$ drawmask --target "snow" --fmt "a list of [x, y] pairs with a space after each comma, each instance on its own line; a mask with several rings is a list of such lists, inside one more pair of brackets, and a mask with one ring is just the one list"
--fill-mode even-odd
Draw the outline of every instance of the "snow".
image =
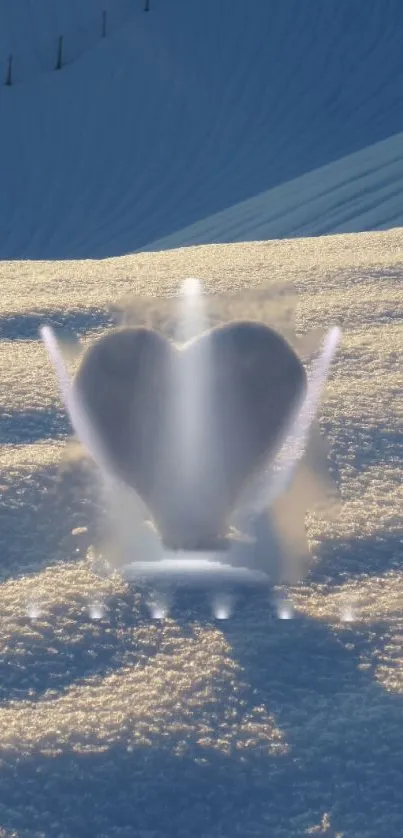
[[[82, 35], [91, 21], [99, 21], [101, 2], [63, 4], [33, 3], [19, 4], [3, 4], [2, 52], [5, 58], [14, 44], [31, 67], [13, 87], [0, 88], [1, 147], [0, 256], [5, 259], [25, 258], [44, 259], [103, 258], [176, 242], [221, 241], [377, 229], [402, 223], [399, 201], [401, 169], [400, 134], [403, 130], [401, 39], [403, 8], [399, 0], [389, 0], [386, 13], [378, 0], [356, 0], [352, 10], [350, 0], [313, 0], [306, 6], [298, 0], [254, 0], [253, 5], [232, 0], [153, 0], [149, 15], [144, 13], [142, 0], [131, 0], [131, 15], [105, 40]], [[57, 73], [53, 72], [59, 31], [69, 32], [65, 47], [81, 56]], [[36, 74], [34, 56], [40, 51], [32, 22], [34, 14], [37, 29], [52, 47], [47, 69]]]
[[6, 77], [9, 56], [13, 55], [13, 81], [22, 83], [42, 73], [48, 73], [56, 64], [59, 37], [63, 35], [64, 45], [64, 57], [68, 62], [88, 51], [97, 44], [103, 31], [103, 11], [107, 16], [107, 32], [109, 33], [133, 15], [133, 2], [129, 0], [88, 0], [84, 3], [74, 0], [68, 3], [64, 0], [16, 0], [12, 4], [5, 0], [0, 1], [0, 18], [2, 25], [0, 31], [0, 77], [3, 82]]
[[380, 230], [403, 225], [403, 137], [402, 133], [318, 169], [198, 222], [157, 241], [143, 249], [157, 250], [203, 244], [313, 236], [369, 230]]
[[[319, 834], [401, 837], [402, 671], [403, 393], [403, 230], [401, 226], [402, 40], [403, 5], [397, 0], [153, 0], [146, 16], [141, 0], [132, 0], [129, 18], [106, 39], [95, 42], [92, 22], [99, 22], [102, 0], [0, 0], [0, 58], [15, 52], [16, 85], [0, 88], [0, 259], [0, 338], [0, 682], [1, 838], [67, 838], [149, 836], [156, 838], [231, 838], [235, 835], [280, 838]], [[198, 279], [210, 293], [237, 292], [229, 301], [234, 317], [247, 310], [247, 292], [267, 282], [294, 282], [299, 293], [298, 332], [341, 326], [343, 338], [320, 411], [321, 428], [331, 446], [331, 464], [342, 490], [341, 516], [331, 521], [309, 514], [305, 523], [315, 563], [310, 579], [278, 599], [279, 621], [266, 606], [247, 603], [227, 620], [231, 603], [218, 603], [214, 619], [174, 613], [156, 624], [117, 576], [95, 574], [94, 540], [96, 504], [87, 465], [74, 445], [65, 446], [68, 427], [53, 372], [38, 333], [44, 322], [89, 340], [110, 324], [109, 306], [126, 294], [173, 296], [187, 276]], [[62, 27], [74, 60], [59, 73], [46, 66]], [[291, 542], [295, 534], [287, 519], [282, 522]], [[156, 603], [159, 616], [166, 616], [165, 603]]]
[[[2, 824], [6, 838], [64, 834], [68, 837], [152, 835], [156, 838], [233, 834], [298, 838], [322, 820], [323, 811], [331, 810], [335, 833], [399, 836], [401, 820], [400, 772], [394, 770], [402, 753], [402, 628], [403, 576], [401, 566], [403, 519], [402, 440], [403, 230], [383, 232], [189, 248], [97, 261], [0, 263], [2, 295], [0, 358], [1, 433], [6, 426], [8, 442], [0, 447], [0, 557], [0, 754], [2, 761]], [[248, 289], [267, 281], [269, 277], [295, 283], [300, 294], [299, 331], [340, 323], [344, 334], [321, 409], [321, 427], [329, 440], [343, 500], [341, 514], [334, 522], [308, 515], [307, 530], [316, 564], [312, 578], [278, 603], [280, 620], [274, 619], [268, 605], [237, 604], [230, 620], [212, 619], [210, 606], [203, 619], [169, 610], [169, 616], [157, 623], [117, 578], [92, 574], [95, 503], [81, 459], [66, 451], [51, 426], [60, 410], [57, 382], [35, 328], [39, 315], [79, 331], [85, 339], [105, 328], [107, 304], [126, 292], [177, 293], [183, 277], [199, 277], [211, 291], [239, 291], [241, 306]], [[166, 605], [157, 601], [153, 616], [166, 616]], [[267, 795], [268, 781], [286, 791]]]

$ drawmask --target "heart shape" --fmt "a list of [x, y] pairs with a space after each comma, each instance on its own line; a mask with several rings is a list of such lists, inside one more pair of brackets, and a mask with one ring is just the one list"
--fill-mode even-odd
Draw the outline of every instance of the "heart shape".
[[73, 385], [118, 477], [135, 490], [145, 503], [165, 545], [171, 549], [217, 549], [227, 535], [229, 518], [236, 502], [249, 479], [279, 448], [283, 440], [284, 426], [306, 390], [306, 376], [302, 363], [288, 343], [272, 329], [256, 322], [236, 322], [209, 331], [179, 348], [157, 332], [146, 328], [125, 327], [111, 330], [92, 344], [83, 357]]

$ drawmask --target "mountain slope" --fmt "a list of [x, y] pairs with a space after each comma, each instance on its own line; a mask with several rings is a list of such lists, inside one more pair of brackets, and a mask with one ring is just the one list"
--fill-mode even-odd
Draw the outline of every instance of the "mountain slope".
[[380, 230], [403, 225], [403, 134], [397, 134], [391, 138], [329, 164], [259, 195], [199, 221], [160, 240], [154, 241], [143, 249], [152, 251], [200, 244], [250, 241], [345, 233], [369, 230]]
[[[255, 0], [253, 5], [232, 0], [168, 0], [152, 0], [150, 14], [144, 14], [139, 0], [130, 23], [63, 71], [0, 90], [0, 118], [5, 127], [0, 140], [0, 258], [98, 258], [133, 251], [206, 218], [403, 131], [403, 112], [400, 105], [403, 70], [400, 33], [403, 20], [403, 8], [399, 0], [382, 3], [372, 0], [313, 0], [308, 5], [296, 0]], [[300, 182], [299, 203], [304, 203], [304, 184]], [[49, 28], [48, 14], [43, 3], [37, 10], [45, 16]], [[376, 226], [376, 219], [368, 219], [368, 227]], [[286, 226], [281, 235], [293, 234]], [[78, 18], [71, 7], [72, 23]]]

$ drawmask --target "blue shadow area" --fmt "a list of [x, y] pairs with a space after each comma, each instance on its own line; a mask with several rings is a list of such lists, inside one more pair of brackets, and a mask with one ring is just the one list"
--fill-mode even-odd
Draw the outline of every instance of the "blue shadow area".
[[[4, 190], [1, 204], [0, 259], [54, 259], [103, 258], [130, 253], [170, 234], [403, 131], [401, 40], [403, 13], [402, 0], [388, 0], [386, 5], [365, 0], [310, 0], [309, 5], [295, 0], [254, 0], [253, 11], [241, 3], [221, 0], [218, 10], [216, 0], [176, 0], [168, 5], [156, 3], [151, 15], [134, 20], [121, 33], [117, 54], [111, 49], [93, 56], [94, 61], [67, 69], [57, 96], [51, 91], [32, 88], [32, 96], [15, 104], [12, 88], [4, 106], [4, 121], [8, 128], [1, 138]], [[22, 154], [28, 171], [36, 171], [22, 192], [19, 160]], [[383, 224], [396, 223], [391, 206], [377, 210]], [[323, 213], [321, 233], [332, 233], [332, 221]], [[119, 62], [119, 96], [110, 80]], [[383, 174], [388, 190], [392, 195], [394, 174], [387, 171]], [[21, 121], [32, 120], [29, 136], [20, 131]], [[34, 119], [39, 107], [43, 116], [39, 127]], [[295, 236], [292, 220], [284, 235]], [[360, 195], [360, 183], [356, 183], [354, 195]], [[145, 78], [146, 88], [137, 82]]]
[[[97, 508], [98, 496], [91, 471], [84, 462], [63, 467], [58, 465], [32, 471], [26, 470], [17, 476], [5, 470], [2, 475], [2, 489], [0, 498], [0, 529], [2, 540], [0, 567], [1, 581], [22, 576], [69, 559], [82, 558], [86, 553], [92, 538], [91, 528]], [[72, 529], [85, 527], [89, 530], [78, 540], [72, 533]]]
[[[0, 662], [0, 704], [18, 700], [38, 700], [49, 688], [59, 692], [92, 676], [105, 676], [123, 666], [143, 666], [158, 652], [158, 635], [154, 637], [155, 642], [150, 641], [145, 648], [137, 643], [131, 629], [141, 627], [141, 618], [130, 590], [126, 595], [108, 600], [106, 614], [99, 619], [91, 617], [91, 599], [73, 599], [49, 611], [41, 618], [32, 620], [29, 615], [19, 620], [20, 631], [17, 651], [12, 641], [3, 652]], [[125, 633], [125, 642], [121, 642], [123, 629]]]
[[39, 409], [23, 410], [25, 411], [0, 411], [0, 445], [17, 445], [35, 443], [47, 440], [61, 440], [73, 432], [65, 411], [50, 409]]
[[[9, 829], [28, 830], [51, 836], [61, 833], [68, 838], [144, 835], [165, 838], [256, 836], [260, 838], [301, 838], [328, 813], [334, 832], [354, 836], [400, 838], [403, 812], [400, 763], [403, 744], [402, 697], [388, 694], [373, 679], [373, 672], [359, 668], [366, 641], [357, 629], [338, 636], [321, 623], [306, 619], [276, 623], [252, 606], [248, 613], [226, 625], [225, 632], [235, 658], [244, 668], [240, 698], [246, 713], [263, 704], [283, 732], [288, 746], [287, 754], [270, 753], [264, 743], [238, 749], [235, 744], [224, 753], [198, 743], [199, 733], [188, 731], [183, 755], [173, 751], [183, 743], [183, 731], [165, 737], [153, 736], [152, 746], [128, 749], [124, 735], [101, 752], [91, 751], [91, 739], [87, 740], [87, 753], [77, 753], [65, 747], [55, 756], [39, 753], [17, 758], [6, 754], [2, 766], [2, 824]], [[224, 731], [225, 715], [230, 697], [223, 689], [218, 710], [210, 719], [214, 738]], [[199, 721], [197, 709], [188, 720], [197, 727]], [[359, 702], [359, 712], [353, 710], [355, 700]]]
[[16, 341], [40, 339], [39, 329], [45, 325], [51, 326], [57, 333], [60, 329], [60, 337], [79, 337], [90, 331], [106, 328], [112, 324], [112, 317], [103, 309], [88, 309], [86, 310], [67, 311], [58, 310], [52, 311], [46, 310], [37, 312], [0, 315], [0, 340]]

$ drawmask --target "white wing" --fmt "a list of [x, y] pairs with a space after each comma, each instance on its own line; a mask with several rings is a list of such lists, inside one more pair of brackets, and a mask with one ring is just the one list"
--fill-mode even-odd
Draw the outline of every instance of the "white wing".
[[47, 350], [56, 372], [62, 397], [70, 418], [75, 433], [88, 451], [97, 465], [111, 475], [112, 471], [108, 457], [96, 433], [76, 392], [67, 368], [59, 345], [53, 330], [48, 326], [43, 326], [40, 331], [42, 339]]
[[321, 397], [327, 378], [330, 366], [341, 338], [341, 331], [338, 327], [334, 327], [327, 333], [321, 353], [314, 361], [308, 374], [308, 385], [303, 400], [292, 419], [286, 431], [282, 447], [275, 457], [250, 485], [247, 492], [238, 507], [237, 516], [257, 516], [270, 506], [279, 495], [287, 489], [296, 466], [305, 452], [312, 423], [315, 418]]

